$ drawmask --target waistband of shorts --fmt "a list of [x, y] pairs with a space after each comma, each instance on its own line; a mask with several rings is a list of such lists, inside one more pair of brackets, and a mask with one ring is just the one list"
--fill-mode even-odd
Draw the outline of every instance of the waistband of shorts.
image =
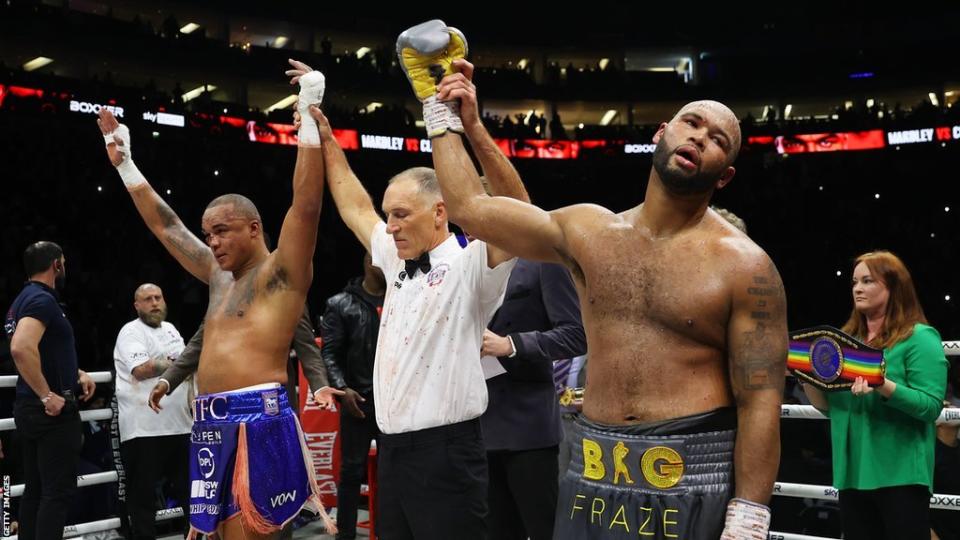
[[[736, 434], [736, 428], [691, 432], [691, 424], [707, 425], [712, 428], [730, 425], [726, 422], [717, 422], [712, 413], [676, 419], [683, 432], [649, 434], [651, 426], [602, 426], [580, 417], [574, 421], [569, 472], [588, 481], [603, 483], [625, 488], [668, 493], [674, 491], [710, 492], [728, 489], [733, 479], [733, 453]], [[658, 422], [654, 432], [668, 430], [669, 422]]]
[[479, 417], [470, 420], [413, 431], [393, 434], [382, 433], [379, 435], [378, 446], [386, 448], [391, 447], [401, 447], [438, 442], [464, 436], [474, 435], [478, 437], [482, 436], [481, 426]]
[[194, 418], [196, 423], [226, 423], [249, 422], [268, 417], [284, 416], [293, 413], [285, 388], [278, 383], [271, 383], [224, 392], [198, 395], [194, 401]]
[[709, 411], [681, 417], [677, 417], [648, 423], [623, 425], [605, 424], [591, 421], [581, 414], [575, 417], [578, 423], [590, 429], [598, 429], [608, 433], [616, 433], [626, 435], [674, 435], [693, 434], [714, 431], [723, 431], [737, 428], [736, 407], [722, 407]]

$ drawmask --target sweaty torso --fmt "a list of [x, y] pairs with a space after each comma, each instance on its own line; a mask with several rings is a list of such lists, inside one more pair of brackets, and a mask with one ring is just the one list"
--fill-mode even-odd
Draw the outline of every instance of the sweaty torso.
[[282, 271], [276, 268], [269, 258], [237, 280], [230, 272], [215, 271], [210, 281], [210, 299], [206, 317], [203, 343], [198, 373], [198, 389], [201, 394], [221, 392], [264, 383], [286, 383], [286, 366], [290, 347], [296, 324], [303, 311], [304, 295], [290, 288]]
[[601, 423], [622, 424], [654, 421], [704, 412], [734, 403], [726, 365], [727, 327], [731, 309], [730, 273], [735, 269], [737, 234], [708, 214], [699, 225], [668, 238], [652, 238], [649, 232], [633, 224], [633, 209], [623, 214], [597, 214], [577, 226], [576, 233], [567, 235], [572, 267], [580, 298], [589, 351], [583, 411], [588, 418]]

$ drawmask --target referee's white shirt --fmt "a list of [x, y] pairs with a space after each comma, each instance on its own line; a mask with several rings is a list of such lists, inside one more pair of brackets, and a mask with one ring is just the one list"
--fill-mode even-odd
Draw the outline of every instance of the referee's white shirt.
[[429, 252], [432, 269], [425, 275], [418, 270], [413, 277], [405, 275], [403, 260], [399, 258], [393, 238], [386, 231], [386, 223], [380, 222], [375, 226], [371, 239], [372, 263], [383, 271], [387, 286], [381, 319], [374, 371], [374, 394], [377, 422], [381, 431], [388, 434], [409, 432], [469, 420], [480, 416], [486, 409], [488, 398], [480, 361], [480, 351], [484, 330], [502, 302], [510, 273], [516, 263], [516, 257], [491, 269], [487, 266], [487, 245], [481, 241], [474, 241], [463, 249], [453, 235]]

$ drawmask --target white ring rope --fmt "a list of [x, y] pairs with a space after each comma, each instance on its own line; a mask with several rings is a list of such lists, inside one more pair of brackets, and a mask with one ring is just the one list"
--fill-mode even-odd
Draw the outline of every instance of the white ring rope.
[[[103, 371], [101, 372], [91, 372], [87, 373], [95, 383], [110, 383], [113, 379], [112, 373], [107, 371]], [[10, 388], [15, 387], [18, 379], [18, 375], [5, 375], [0, 377], [0, 388]]]
[[[824, 500], [838, 500], [838, 491], [831, 486], [799, 484], [795, 483], [775, 482], [773, 495], [780, 496], [806, 498]], [[940, 494], [933, 494], [930, 498], [930, 508], [945, 510], [960, 510], [960, 495]]]
[[[781, 418], [810, 419], [827, 419], [823, 414], [811, 405], [786, 404], [781, 406]], [[944, 408], [936, 421], [937, 425], [960, 425], [960, 408]]]
[[[97, 521], [66, 526], [64, 529], [64, 538], [70, 538], [98, 532], [102, 532], [119, 529], [121, 525], [119, 518], [115, 517]], [[172, 519], [183, 516], [182, 508], [170, 508], [161, 510], [156, 513], [156, 521], [158, 522]], [[3, 540], [18, 540], [18, 535], [13, 535]]]
[[[81, 421], [93, 421], [110, 420], [112, 417], [112, 409], [93, 409], [80, 411], [80, 415]], [[8, 431], [16, 429], [14, 418], [5, 418], [0, 420], [0, 431]]]

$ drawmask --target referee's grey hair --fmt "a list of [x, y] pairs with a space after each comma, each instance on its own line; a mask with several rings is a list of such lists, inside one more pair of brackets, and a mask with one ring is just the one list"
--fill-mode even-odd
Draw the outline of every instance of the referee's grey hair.
[[439, 183], [434, 169], [426, 167], [414, 167], [401, 172], [389, 180], [388, 185], [392, 185], [396, 182], [404, 180], [409, 180], [413, 181], [417, 184], [418, 192], [422, 197], [432, 203], [442, 199]]

